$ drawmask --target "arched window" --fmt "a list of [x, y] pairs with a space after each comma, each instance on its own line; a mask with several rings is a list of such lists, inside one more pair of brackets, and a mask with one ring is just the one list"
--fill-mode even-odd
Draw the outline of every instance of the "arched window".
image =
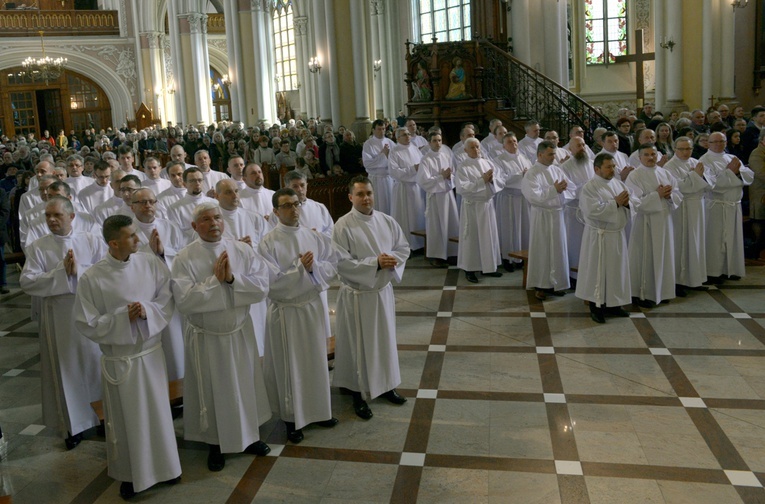
[[220, 73], [210, 66], [211, 96], [213, 105], [215, 122], [219, 122], [225, 120], [231, 120], [231, 105], [230, 90], [227, 83], [223, 79]]
[[292, 0], [274, 0], [272, 13], [275, 57], [275, 72], [277, 91], [288, 91], [297, 89], [297, 68], [295, 38], [293, 22]]
[[627, 40], [627, 0], [585, 0], [585, 20], [586, 64], [591, 65], [597, 65], [615, 63], [615, 56], [626, 55], [628, 51]]
[[418, 19], [419, 39], [421, 43], [431, 43], [433, 36], [437, 38], [438, 42], [471, 40], [471, 13], [469, 0], [419, 0], [414, 2], [415, 18]]

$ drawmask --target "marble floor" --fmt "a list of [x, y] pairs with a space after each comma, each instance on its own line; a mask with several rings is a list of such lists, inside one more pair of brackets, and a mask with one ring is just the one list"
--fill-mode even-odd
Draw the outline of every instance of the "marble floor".
[[[370, 404], [376, 416], [368, 422], [355, 418], [349, 397], [333, 391], [333, 413], [341, 421], [335, 429], [305, 428], [305, 440], [299, 445], [287, 444], [283, 424], [272, 419], [261, 433], [273, 449], [269, 457], [228, 456], [224, 471], [211, 474], [206, 468], [206, 447], [182, 440], [182, 420], [175, 420], [184, 479], [177, 486], [159, 486], [137, 495], [134, 502], [245, 503], [495, 502], [500, 503], [765, 503], [765, 267], [749, 265], [746, 278], [645, 311], [632, 305], [630, 318], [611, 319], [604, 325], [593, 324], [583, 303], [571, 294], [542, 303], [521, 288], [520, 272], [468, 284], [457, 269], [437, 270], [417, 256], [409, 262], [403, 284], [396, 289], [399, 355], [403, 382], [399, 390], [410, 399], [401, 407], [377, 399]], [[104, 439], [91, 431], [80, 446], [69, 452], [51, 430], [41, 426], [39, 351], [35, 324], [29, 320], [29, 298], [19, 292], [15, 273], [11, 294], [0, 298], [0, 423], [9, 443], [8, 457], [0, 463], [0, 495], [9, 494], [17, 504], [121, 502], [117, 484], [107, 476]]]

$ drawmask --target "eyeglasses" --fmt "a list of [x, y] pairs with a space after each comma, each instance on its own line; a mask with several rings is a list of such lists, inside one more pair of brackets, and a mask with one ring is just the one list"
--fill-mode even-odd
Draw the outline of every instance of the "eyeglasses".
[[157, 202], [157, 200], [139, 200], [137, 201], [132, 201], [132, 204], [134, 204], [142, 206], [149, 205], [154, 206]]
[[277, 208], [288, 210], [297, 209], [301, 207], [303, 203], [297, 202], [293, 203], [285, 203], [277, 206]]
[[138, 190], [135, 188], [130, 188], [126, 187], [124, 188], [120, 188], [119, 190], [121, 193], [130, 194]]

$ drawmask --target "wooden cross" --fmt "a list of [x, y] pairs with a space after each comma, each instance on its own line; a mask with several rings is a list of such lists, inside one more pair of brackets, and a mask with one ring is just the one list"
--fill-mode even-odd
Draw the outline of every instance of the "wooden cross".
[[646, 61], [653, 61], [655, 58], [655, 52], [643, 53], [643, 29], [635, 30], [635, 40], [636, 52], [633, 54], [615, 57], [615, 63], [630, 62], [636, 62], [636, 86], [638, 115], [642, 111], [645, 95], [644, 74], [643, 63]]

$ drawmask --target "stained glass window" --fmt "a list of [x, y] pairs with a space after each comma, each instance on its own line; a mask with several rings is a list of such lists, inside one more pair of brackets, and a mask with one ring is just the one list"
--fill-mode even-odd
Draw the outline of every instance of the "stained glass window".
[[420, 33], [420, 42], [425, 43], [431, 43], [433, 36], [437, 38], [438, 42], [471, 40], [470, 17], [470, 0], [419, 0], [417, 3]]
[[586, 64], [595, 65], [615, 63], [615, 56], [626, 55], [628, 50], [627, 43], [627, 0], [585, 0], [585, 26], [586, 48]]
[[292, 0], [273, 0], [273, 13], [272, 12], [275, 57], [275, 71], [277, 91], [287, 91], [297, 89], [297, 68]]

